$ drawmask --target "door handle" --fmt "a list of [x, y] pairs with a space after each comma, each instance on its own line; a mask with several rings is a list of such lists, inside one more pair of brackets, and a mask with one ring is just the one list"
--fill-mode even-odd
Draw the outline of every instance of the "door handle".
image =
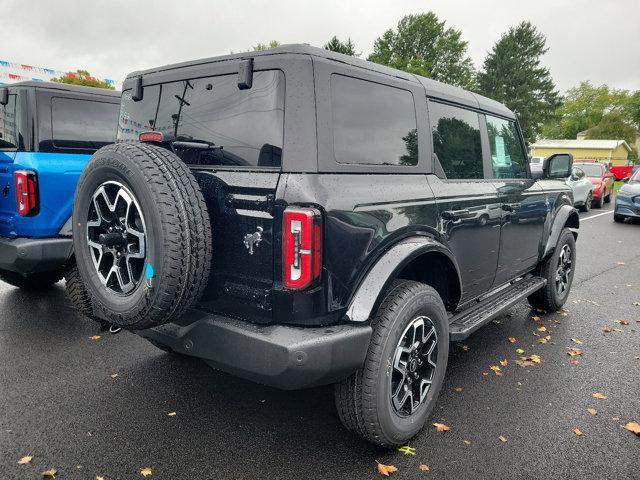
[[508, 204], [502, 204], [502, 210], [508, 212], [513, 212], [519, 208], [521, 204], [519, 203], [510, 203], [512, 204], [506, 203]]
[[467, 209], [464, 209], [460, 210], [448, 211], [444, 211], [441, 213], [441, 217], [446, 220], [455, 220], [466, 217], [467, 216], [471, 214], [471, 212]]

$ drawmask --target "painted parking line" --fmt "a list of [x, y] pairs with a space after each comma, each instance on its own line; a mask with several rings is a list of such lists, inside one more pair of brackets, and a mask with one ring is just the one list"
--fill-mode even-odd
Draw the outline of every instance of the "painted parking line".
[[581, 218], [580, 219], [581, 222], [605, 215], [610, 214], [611, 214], [615, 211], [612, 210], [610, 210], [605, 212], [590, 216]]

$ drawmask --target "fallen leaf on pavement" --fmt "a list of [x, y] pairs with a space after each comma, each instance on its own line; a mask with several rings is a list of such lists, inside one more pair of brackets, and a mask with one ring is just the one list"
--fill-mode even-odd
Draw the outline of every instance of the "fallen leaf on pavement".
[[99, 335], [93, 335], [95, 336], [90, 336], [89, 339], [93, 341], [96, 341], [100, 339], [102, 337]]
[[387, 465], [377, 462], [377, 467], [378, 471], [381, 475], [386, 476], [388, 477], [391, 473], [395, 472], [398, 470], [395, 466], [391, 465]]
[[503, 366], [507, 366], [508, 364], [508, 360], [506, 359], [502, 359], [504, 360], [502, 360], [501, 359], [499, 363]]
[[462, 392], [463, 391], [463, 387], [457, 387], [453, 389], [455, 390], [454, 391], [458, 392]]
[[580, 340], [575, 338], [571, 338], [571, 341], [579, 345], [582, 345], [583, 343], [584, 342]]
[[462, 345], [461, 348], [463, 351], [468, 352], [469, 350], [469, 346], [465, 344], [466, 345]]
[[167, 416], [171, 417], [175, 417], [177, 414], [177, 412], [173, 411], [172, 412], [168, 412], [167, 415]]
[[42, 477], [45, 478], [50, 479], [54, 479], [58, 473], [56, 469], [52, 468], [51, 469], [41, 472]]
[[633, 305], [636, 306], [640, 306], [640, 301], [637, 301], [633, 302]]
[[398, 451], [406, 455], [410, 455], [415, 456], [416, 452], [415, 453], [415, 448], [408, 446], [410, 445], [406, 445], [399, 448], [398, 447]]
[[511, 343], [516, 343], [517, 341], [518, 340], [514, 337], [508, 337], [508, 341]]
[[601, 393], [595, 392], [597, 393], [592, 393], [592, 397], [598, 399], [606, 400], [608, 397], [605, 395]]
[[503, 436], [499, 436], [500, 441], [504, 443], [508, 442], [507, 441], [507, 438]]
[[424, 472], [428, 472], [430, 470], [429, 466], [425, 464], [421, 464], [419, 467], [420, 470]]
[[629, 325], [629, 322], [625, 320], [617, 320], [617, 324], [618, 323], [621, 325]]
[[592, 408], [588, 408], [587, 410], [592, 416], [596, 416], [597, 414], [597, 410], [596, 410]]
[[541, 359], [538, 355], [534, 354], [528, 357], [522, 356], [519, 360], [515, 360], [517, 364], [523, 367], [532, 366], [532, 365], [541, 363]]
[[97, 476], [96, 475], [95, 480], [105, 480], [105, 477], [103, 476]]
[[616, 263], [618, 264], [617, 265], [623, 266], [621, 265], [626, 265], [626, 263], [621, 261], [620, 261]]
[[624, 428], [633, 433], [640, 436], [640, 424], [636, 422], [628, 422], [624, 427]]
[[500, 368], [501, 367], [493, 365], [495, 366], [490, 366], [490, 369], [496, 373], [496, 375], [502, 375], [502, 373]]
[[451, 428], [451, 427], [441, 423], [433, 423], [433, 426], [436, 427], [436, 431], [439, 432], [446, 432], [452, 429]]
[[532, 316], [531, 319], [536, 322], [540, 321], [542, 319], [538, 316]]
[[571, 359], [569, 363], [573, 365], [578, 365], [579, 363], [579, 361], [574, 359], [572, 361]]
[[463, 441], [466, 445], [470, 445], [472, 443], [471, 441], [467, 439], [463, 439]]
[[571, 348], [567, 353], [568, 355], [573, 357], [577, 356], [581, 356], [583, 354], [582, 350], [575, 348]]
[[19, 465], [23, 465], [29, 463], [33, 458], [33, 456], [24, 456], [17, 462]]
[[574, 432], [576, 436], [582, 436], [583, 434], [583, 432], [578, 428], [574, 428], [573, 431]]
[[515, 352], [519, 355], [521, 355], [525, 353], [525, 350], [518, 348], [520, 349], [516, 349]]
[[116, 379], [119, 375], [118, 373], [114, 373], [109, 376], [113, 379]]
[[140, 470], [140, 474], [144, 477], [147, 477], [152, 476], [153, 473], [151, 468], [147, 467], [145, 467]]
[[536, 329], [540, 332], [546, 332], [547, 330], [545, 326], [543, 325], [539, 327]]

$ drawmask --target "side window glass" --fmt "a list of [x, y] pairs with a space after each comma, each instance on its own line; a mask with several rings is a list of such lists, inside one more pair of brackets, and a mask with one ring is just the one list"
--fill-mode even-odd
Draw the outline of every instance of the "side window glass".
[[486, 115], [487, 128], [491, 154], [493, 174], [495, 178], [501, 178], [510, 179], [527, 177], [526, 164], [526, 158], [515, 123], [511, 121]]
[[54, 97], [51, 102], [52, 116], [52, 137], [54, 147], [60, 149], [79, 149], [96, 150], [115, 141], [119, 105], [115, 103], [110, 103], [98, 101], [92, 101], [70, 98]]
[[16, 94], [9, 94], [9, 101], [7, 105], [0, 105], [0, 149], [13, 149], [18, 147], [16, 121]]
[[418, 139], [415, 107], [412, 93], [406, 90], [337, 74], [332, 74], [331, 79], [331, 87], [333, 122], [334, 156], [338, 164], [356, 164], [414, 166], [418, 164]]
[[434, 159], [436, 164], [436, 173], [440, 167], [448, 179], [483, 179], [483, 163], [478, 114], [472, 111], [436, 102], [429, 102], [429, 117], [432, 131]]

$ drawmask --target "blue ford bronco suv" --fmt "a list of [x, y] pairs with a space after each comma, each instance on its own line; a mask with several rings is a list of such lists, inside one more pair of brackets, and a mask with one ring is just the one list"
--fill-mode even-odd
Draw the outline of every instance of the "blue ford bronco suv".
[[91, 155], [101, 147], [114, 141], [118, 119], [119, 92], [47, 82], [23, 82], [0, 88], [0, 279], [12, 285], [26, 289], [40, 289], [53, 285], [67, 275], [71, 279], [68, 289], [78, 285], [72, 253], [71, 218], [74, 191], [81, 172]]
[[94, 153], [77, 184], [73, 214], [74, 251], [92, 315], [136, 332], [160, 348], [201, 358], [213, 367], [286, 390], [334, 383], [337, 411], [345, 426], [373, 443], [389, 446], [404, 443], [421, 429], [435, 404], [445, 376], [450, 341], [460, 341], [522, 299], [547, 312], [559, 309], [567, 301], [575, 269], [578, 216], [564, 178], [570, 174], [573, 158], [565, 153], [544, 159], [542, 173], [533, 178], [516, 115], [503, 105], [462, 89], [344, 55], [302, 45], [290, 45], [270, 50], [199, 60], [132, 73], [124, 81], [117, 142]]

